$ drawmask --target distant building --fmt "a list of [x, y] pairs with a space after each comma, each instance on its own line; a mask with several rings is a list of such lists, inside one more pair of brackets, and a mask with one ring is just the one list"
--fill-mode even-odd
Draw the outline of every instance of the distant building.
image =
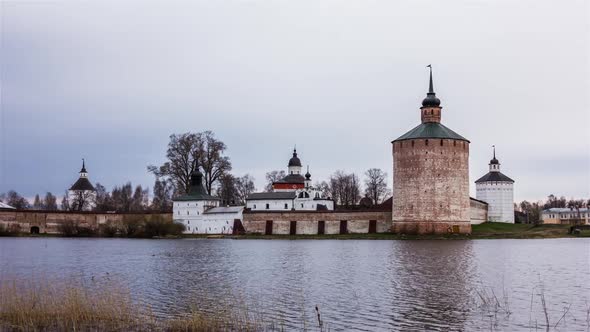
[[574, 225], [581, 224], [590, 224], [590, 209], [586, 208], [580, 208], [579, 210], [574, 208], [550, 208], [552, 209], [543, 210], [542, 212], [541, 219], [543, 224], [570, 224]]
[[196, 170], [191, 176], [191, 186], [188, 194], [178, 197], [173, 200], [173, 221], [184, 224], [186, 234], [232, 234], [237, 220], [241, 222], [242, 216], [243, 206], [238, 206], [224, 207], [220, 206], [220, 199], [208, 194], [203, 185], [203, 175], [197, 166]]
[[76, 211], [88, 211], [93, 209], [96, 205], [96, 191], [91, 183], [88, 178], [88, 173], [85, 167], [85, 161], [83, 158], [83, 164], [81, 169], [79, 173], [79, 177], [77, 181], [69, 188], [68, 193], [68, 197], [70, 209]]
[[0, 210], [15, 210], [15, 208], [5, 203], [1, 202], [0, 203]]
[[251, 193], [246, 200], [246, 208], [252, 211], [288, 211], [292, 210], [315, 211], [327, 211], [334, 210], [334, 202], [329, 198], [322, 197], [322, 193], [311, 185], [311, 175], [308, 168], [307, 173], [303, 177], [301, 162], [294, 149], [292, 158], [288, 161], [288, 174], [282, 179], [272, 184], [273, 191], [269, 192]]
[[493, 158], [490, 160], [488, 173], [476, 181], [476, 197], [477, 199], [488, 203], [488, 221], [497, 222], [514, 223], [514, 180], [500, 172], [500, 164], [495, 154], [495, 148], [494, 146]]
[[432, 67], [430, 73], [429, 91], [420, 108], [421, 124], [392, 142], [393, 154], [393, 187], [392, 232], [397, 233], [411, 233], [418, 234], [471, 233], [469, 185], [469, 140], [456, 133], [441, 123], [442, 108], [433, 88]]

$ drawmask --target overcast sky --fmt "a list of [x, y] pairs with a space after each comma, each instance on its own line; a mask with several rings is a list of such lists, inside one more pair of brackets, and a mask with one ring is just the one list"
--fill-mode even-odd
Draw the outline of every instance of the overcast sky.
[[443, 123], [471, 141], [470, 166], [471, 195], [475, 196], [474, 181], [486, 173], [494, 143], [504, 173], [515, 180], [515, 200], [539, 200], [552, 193], [569, 197], [590, 196], [590, 11], [588, 1], [435, 0], [283, 1], [10, 1], [2, 0], [0, 54], [1, 94], [0, 117], [0, 193], [13, 189], [28, 197], [48, 191], [61, 195], [77, 178], [82, 156], [86, 158], [91, 181], [103, 183], [108, 189], [127, 181], [153, 187], [153, 176], [146, 172], [146, 165], [163, 163], [169, 134], [211, 130], [227, 144], [235, 175], [252, 174], [259, 189], [263, 188], [265, 171], [285, 168], [295, 143], [304, 166], [309, 164], [314, 180], [323, 180], [338, 169], [359, 174], [374, 166], [392, 174], [391, 141], [420, 123], [419, 106], [427, 90], [427, 64], [434, 65], [435, 90], [443, 105]]

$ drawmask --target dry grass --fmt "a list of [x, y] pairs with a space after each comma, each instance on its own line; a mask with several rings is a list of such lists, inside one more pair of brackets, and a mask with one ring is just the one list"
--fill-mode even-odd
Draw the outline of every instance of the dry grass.
[[204, 314], [195, 308], [188, 313], [175, 318], [165, 319], [158, 319], [149, 311], [134, 303], [128, 290], [110, 281], [84, 283], [80, 282], [18, 281], [0, 281], [0, 331], [168, 331], [172, 332], [189, 331], [279, 331], [283, 329], [272, 322], [266, 322], [261, 316], [257, 316], [240, 304], [230, 305], [213, 315]]
[[53, 283], [46, 281], [39, 282], [27, 281], [0, 281], [0, 330], [4, 329], [24, 331], [51, 330], [68, 331], [91, 330], [112, 331], [141, 329], [143, 324], [139, 324], [140, 313], [130, 299], [129, 293], [115, 285], [109, 285], [108, 291], [90, 290], [77, 283]]

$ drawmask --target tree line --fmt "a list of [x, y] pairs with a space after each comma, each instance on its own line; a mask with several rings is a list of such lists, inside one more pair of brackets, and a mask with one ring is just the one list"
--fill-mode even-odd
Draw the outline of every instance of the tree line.
[[526, 200], [519, 203], [515, 203], [514, 206], [515, 210], [524, 214], [524, 218], [523, 222], [535, 223], [539, 223], [541, 220], [542, 211], [552, 208], [569, 208], [574, 212], [579, 213], [580, 208], [590, 208], [590, 199], [580, 199], [572, 198], [568, 199], [564, 196], [558, 197], [552, 194], [547, 197], [545, 201], [530, 202]]

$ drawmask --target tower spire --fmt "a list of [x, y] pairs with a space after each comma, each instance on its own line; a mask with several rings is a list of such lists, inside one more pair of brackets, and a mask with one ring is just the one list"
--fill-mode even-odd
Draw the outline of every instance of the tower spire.
[[495, 145], [491, 146], [493, 147], [493, 159], [496, 159], [495, 150]]
[[432, 71], [432, 66], [430, 63], [427, 67], [430, 69], [430, 73], [429, 88], [429, 94], [434, 94], [433, 84]]
[[87, 173], [86, 169], [85, 168], [85, 160], [86, 159], [82, 158], [83, 163], [80, 173]]
[[[440, 99], [436, 97], [434, 90], [433, 78], [432, 73], [432, 65], [430, 64], [425, 67], [429, 68], [429, 89], [426, 97], [422, 102], [422, 106], [425, 107], [440, 107]], [[438, 123], [441, 120], [439, 119]]]

